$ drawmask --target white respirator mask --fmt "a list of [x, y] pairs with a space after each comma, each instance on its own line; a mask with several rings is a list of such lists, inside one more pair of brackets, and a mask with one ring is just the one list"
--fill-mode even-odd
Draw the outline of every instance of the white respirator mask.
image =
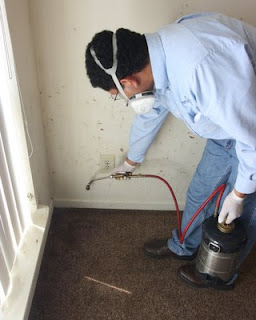
[[111, 68], [104, 68], [100, 61], [99, 61], [93, 48], [91, 46], [90, 51], [90, 52], [95, 62], [101, 69], [105, 71], [105, 73], [111, 76], [113, 81], [115, 84], [119, 93], [119, 96], [125, 101], [127, 105], [131, 106], [137, 114], [143, 114], [151, 111], [154, 105], [155, 101], [155, 96], [153, 91], [147, 91], [140, 93], [134, 95], [129, 99], [125, 93], [116, 75], [117, 65], [117, 42], [115, 33], [113, 33], [112, 41], [113, 53], [113, 64]]

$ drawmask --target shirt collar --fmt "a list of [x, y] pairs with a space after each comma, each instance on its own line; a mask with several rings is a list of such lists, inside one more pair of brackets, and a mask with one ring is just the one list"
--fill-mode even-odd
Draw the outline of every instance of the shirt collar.
[[168, 79], [166, 71], [165, 60], [165, 56], [161, 41], [159, 36], [156, 32], [152, 34], [145, 34], [146, 39], [148, 47], [150, 59], [153, 75], [155, 87], [157, 91], [159, 90], [163, 92], [165, 91], [168, 86]]

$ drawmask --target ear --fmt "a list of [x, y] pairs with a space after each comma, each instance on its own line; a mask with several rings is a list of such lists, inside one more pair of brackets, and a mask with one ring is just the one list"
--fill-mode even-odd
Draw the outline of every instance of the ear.
[[135, 75], [132, 75], [128, 76], [120, 80], [120, 82], [124, 88], [130, 89], [134, 88], [138, 88], [139, 84], [139, 82], [136, 76]]

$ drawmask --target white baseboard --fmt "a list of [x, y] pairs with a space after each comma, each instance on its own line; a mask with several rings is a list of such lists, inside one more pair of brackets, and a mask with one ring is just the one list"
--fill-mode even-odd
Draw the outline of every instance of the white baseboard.
[[11, 272], [11, 288], [9, 294], [4, 301], [1, 308], [3, 320], [24, 320], [28, 319], [29, 314], [38, 276], [44, 249], [50, 224], [53, 208], [53, 200], [48, 206], [40, 206], [32, 217], [33, 222], [28, 228], [23, 238], [17, 254], [15, 262]]
[[[170, 202], [150, 202], [148, 201], [144, 203], [138, 202], [122, 202], [114, 201], [116, 202], [110, 201], [101, 201], [103, 202], [95, 201], [91, 201], [76, 199], [54, 199], [54, 207], [65, 208], [91, 208], [112, 209], [116, 209], [139, 210], [161, 210], [165, 211], [172, 210], [170, 211], [176, 210], [174, 203]], [[179, 203], [179, 209], [182, 211], [184, 207], [185, 203]]]

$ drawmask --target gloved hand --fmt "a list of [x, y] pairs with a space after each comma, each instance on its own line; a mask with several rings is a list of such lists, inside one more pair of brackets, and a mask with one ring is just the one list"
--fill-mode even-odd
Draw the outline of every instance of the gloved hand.
[[241, 198], [236, 195], [233, 189], [233, 191], [229, 193], [227, 197], [225, 198], [221, 211], [219, 215], [218, 220], [219, 223], [223, 223], [225, 221], [226, 224], [230, 224], [232, 221], [241, 216], [243, 208], [243, 204], [244, 198]]
[[136, 166], [137, 165], [133, 165], [129, 164], [125, 159], [124, 163], [114, 168], [112, 172], [110, 173], [113, 174], [117, 172], [133, 172], [135, 170]]

